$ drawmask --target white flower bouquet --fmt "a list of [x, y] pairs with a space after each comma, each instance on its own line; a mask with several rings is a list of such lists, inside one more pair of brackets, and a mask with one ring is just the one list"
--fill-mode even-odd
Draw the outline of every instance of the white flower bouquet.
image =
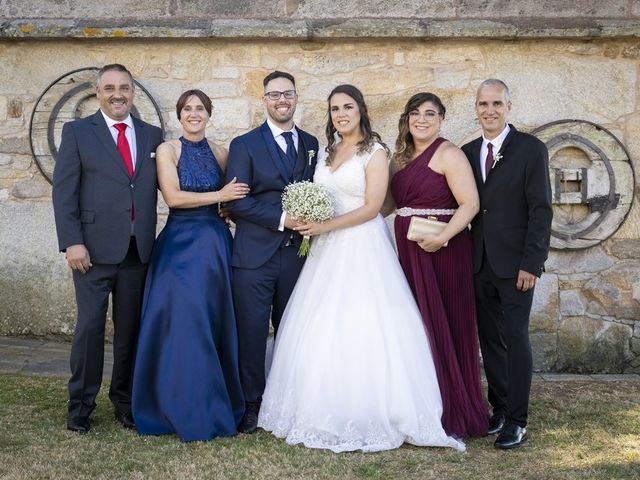
[[[282, 209], [295, 218], [304, 221], [323, 222], [333, 217], [334, 213], [334, 206], [333, 199], [327, 189], [320, 185], [307, 181], [290, 183], [284, 190], [282, 196]], [[299, 257], [308, 255], [310, 246], [310, 237], [305, 235], [298, 252]]]

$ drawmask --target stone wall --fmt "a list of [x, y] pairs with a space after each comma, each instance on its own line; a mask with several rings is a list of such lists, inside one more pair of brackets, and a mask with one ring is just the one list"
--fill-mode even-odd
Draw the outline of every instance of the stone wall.
[[[32, 157], [29, 133], [30, 118], [39, 96], [57, 78], [73, 70], [115, 62], [126, 64], [159, 105], [170, 139], [180, 132], [174, 111], [175, 99], [187, 88], [201, 88], [211, 96], [215, 107], [208, 135], [223, 144], [263, 121], [261, 78], [272, 69], [288, 70], [296, 76], [300, 94], [297, 122], [321, 138], [326, 117], [326, 95], [335, 84], [354, 83], [365, 92], [375, 128], [392, 147], [395, 138], [397, 118], [408, 97], [419, 91], [432, 91], [441, 96], [448, 110], [442, 134], [459, 145], [480, 133], [472, 108], [476, 86], [485, 78], [498, 77], [510, 84], [514, 105], [510, 121], [526, 132], [559, 119], [584, 119], [605, 127], [626, 147], [635, 172], [640, 166], [639, 49], [637, 39], [638, 2], [571, 2], [560, 22], [549, 20], [553, 16], [543, 4], [535, 8], [527, 2], [482, 2], [506, 8], [505, 18], [495, 19], [474, 9], [473, 2], [457, 2], [454, 10], [447, 9], [450, 2], [428, 2], [433, 15], [421, 20], [416, 13], [423, 2], [406, 2], [386, 12], [381, 8], [368, 12], [375, 28], [379, 19], [390, 18], [389, 30], [409, 21], [407, 33], [376, 32], [368, 39], [362, 27], [357, 35], [339, 34], [346, 22], [321, 22], [338, 14], [336, 2], [263, 2], [259, 10], [253, 2], [135, 2], [153, 20], [122, 20], [123, 35], [116, 35], [103, 8], [87, 9], [101, 29], [97, 39], [64, 39], [59, 36], [89, 37], [81, 3], [73, 0], [29, 3], [7, 0], [0, 4], [6, 20], [0, 26], [0, 58], [4, 73], [0, 88], [0, 334], [69, 335], [73, 329], [75, 310], [70, 275], [56, 244], [49, 184]], [[631, 209], [615, 234], [595, 246], [578, 250], [553, 250], [537, 291], [531, 325], [536, 369], [587, 372], [640, 372], [640, 191], [636, 185]], [[222, 8], [232, 3], [250, 9], [246, 39], [212, 34], [216, 27], [242, 21], [242, 12], [227, 12], [225, 21], [193, 22], [193, 38], [170, 38], [155, 28], [164, 21], [177, 36], [187, 37], [186, 26], [177, 27], [180, 16], [198, 16], [188, 8]], [[252, 22], [281, 23], [281, 33], [265, 39]], [[436, 23], [465, 32], [456, 38], [450, 33], [424, 35], [424, 28], [434, 29]], [[532, 24], [521, 17], [538, 13], [548, 20]], [[322, 39], [318, 25], [334, 30]], [[314, 33], [302, 29], [295, 33], [299, 21]], [[544, 24], [536, 34], [530, 29]], [[575, 21], [577, 13], [587, 18]], [[294, 13], [280, 13], [281, 7]]]

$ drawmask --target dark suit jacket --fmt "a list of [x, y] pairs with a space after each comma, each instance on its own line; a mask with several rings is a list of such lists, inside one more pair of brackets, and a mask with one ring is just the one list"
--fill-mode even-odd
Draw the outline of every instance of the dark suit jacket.
[[93, 263], [117, 264], [125, 258], [130, 243], [131, 225], [131, 205], [135, 205], [135, 221], [134, 229], [139, 255], [144, 264], [148, 261], [155, 236], [157, 192], [157, 183], [155, 159], [150, 156], [162, 141], [162, 130], [133, 117], [137, 150], [134, 176], [130, 179], [128, 173], [102, 114], [99, 110], [94, 115], [67, 123], [63, 126], [61, 142], [54, 169], [53, 184], [53, 204], [60, 251], [65, 251], [69, 245], [84, 244], [88, 250]]
[[548, 169], [548, 152], [545, 144], [534, 136], [518, 131], [510, 124], [510, 130], [500, 150], [502, 157], [488, 175], [487, 181], [483, 183], [480, 168], [480, 151], [482, 144], [482, 137], [464, 145], [462, 149], [471, 163], [480, 197], [480, 211], [472, 222], [473, 254], [474, 272], [478, 272], [482, 266], [483, 250], [486, 250], [486, 258], [496, 275], [501, 278], [515, 278], [521, 269], [537, 276], [541, 275], [548, 254], [552, 216], [551, 193]]
[[230, 202], [228, 206], [236, 224], [233, 248], [232, 266], [243, 268], [257, 268], [267, 262], [293, 232], [286, 229], [282, 232], [278, 230], [282, 212], [281, 198], [284, 188], [293, 181], [308, 180], [312, 179], [317, 159], [318, 149], [318, 142], [316, 138], [298, 128], [298, 163], [295, 171], [291, 171], [282, 155], [266, 122], [259, 127], [241, 136], [235, 138], [230, 144], [229, 157], [226, 175], [227, 181], [235, 177], [241, 182], [249, 184], [251, 191], [250, 195], [243, 199]]

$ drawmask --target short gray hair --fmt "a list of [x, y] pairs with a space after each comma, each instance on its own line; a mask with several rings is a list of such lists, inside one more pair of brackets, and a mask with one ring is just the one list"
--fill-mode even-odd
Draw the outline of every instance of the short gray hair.
[[96, 79], [96, 86], [99, 86], [103, 74], [109, 71], [116, 71], [126, 73], [129, 77], [132, 85], [135, 89], [135, 83], [133, 77], [131, 73], [124, 65], [115, 63], [117, 64], [109, 64], [104, 66], [97, 72]]
[[477, 90], [478, 94], [482, 88], [489, 86], [498, 86], [502, 87], [505, 101], [508, 103], [511, 101], [510, 96], [510, 92], [508, 86], [501, 80], [493, 78], [482, 81]]

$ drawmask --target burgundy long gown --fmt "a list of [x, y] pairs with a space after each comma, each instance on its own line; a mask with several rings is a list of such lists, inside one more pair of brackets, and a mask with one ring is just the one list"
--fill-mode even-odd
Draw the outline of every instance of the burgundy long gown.
[[[430, 341], [443, 403], [442, 423], [447, 434], [459, 437], [482, 436], [488, 432], [488, 412], [484, 399], [481, 385], [473, 279], [470, 232], [466, 228], [450, 240], [447, 246], [434, 253], [424, 252], [417, 243], [406, 238], [411, 217], [397, 215], [395, 219], [395, 234], [400, 262], [418, 304]], [[439, 137], [419, 156], [394, 175], [391, 181], [391, 191], [398, 208], [407, 207], [419, 209], [456, 209], [458, 205], [443, 176], [428, 167], [432, 156], [445, 139]], [[449, 221], [452, 215], [438, 215], [438, 220]]]

